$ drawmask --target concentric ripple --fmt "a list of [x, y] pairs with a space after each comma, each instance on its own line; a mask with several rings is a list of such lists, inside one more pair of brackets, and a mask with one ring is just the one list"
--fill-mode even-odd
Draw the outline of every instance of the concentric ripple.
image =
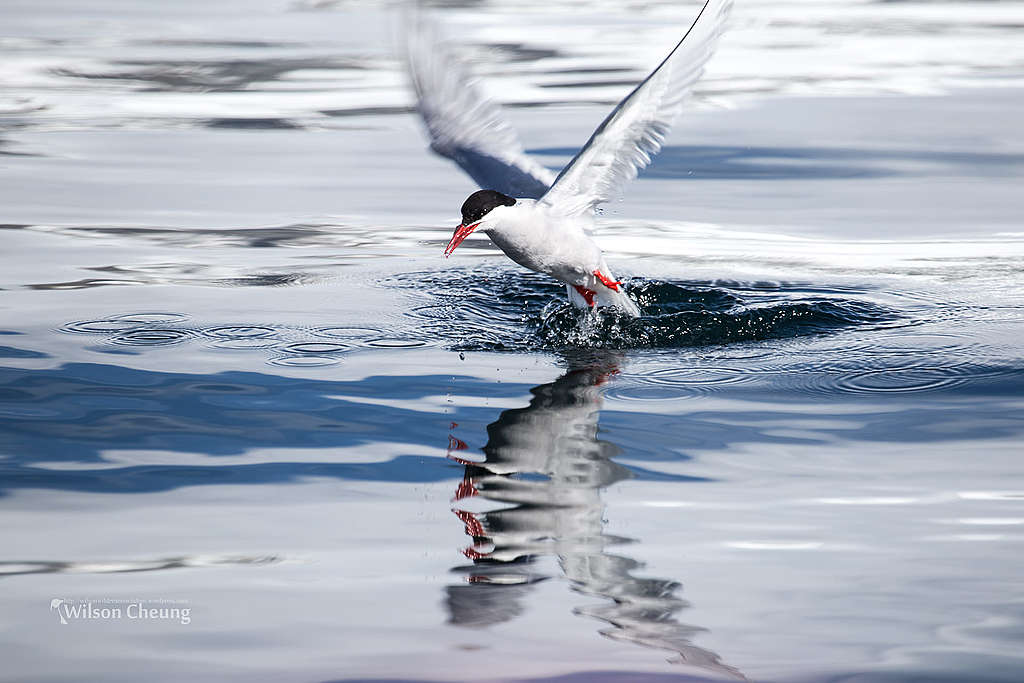
[[623, 381], [618, 381], [605, 391], [606, 397], [621, 401], [675, 401], [689, 399], [698, 399], [706, 396], [711, 393], [711, 388], [697, 385], [677, 385], [669, 387]]
[[974, 372], [968, 365], [947, 367], [916, 367], [866, 370], [850, 373], [838, 379], [837, 386], [842, 390], [855, 393], [882, 393], [927, 391], [947, 388], [961, 384], [967, 381]]
[[264, 338], [275, 335], [277, 331], [273, 328], [261, 326], [221, 326], [203, 330], [203, 334], [207, 336], [219, 339], [241, 339]]
[[180, 343], [187, 340], [192, 335], [186, 330], [154, 328], [150, 329], [139, 329], [131, 330], [115, 335], [109, 339], [110, 343], [132, 346], [165, 346]]
[[318, 367], [334, 365], [340, 362], [339, 358], [330, 356], [308, 355], [292, 355], [271, 358], [267, 362], [273, 365], [288, 367]]
[[140, 327], [153, 326], [165, 326], [175, 324], [186, 320], [188, 316], [180, 313], [140, 312], [112, 316], [107, 318], [72, 322], [62, 326], [64, 331], [83, 333], [108, 334], [133, 330]]
[[428, 345], [426, 341], [417, 339], [395, 338], [380, 338], [367, 341], [365, 345], [370, 347], [395, 349], [398, 348], [414, 348]]
[[636, 376], [640, 381], [653, 384], [671, 386], [688, 386], [693, 385], [700, 386], [729, 384], [750, 381], [751, 377], [738, 368], [718, 367], [690, 367], [688, 368], [664, 368], [641, 374]]
[[382, 330], [374, 328], [360, 327], [336, 326], [316, 329], [313, 332], [314, 335], [331, 339], [356, 340], [372, 338], [380, 336], [384, 334]]
[[237, 338], [228, 338], [216, 339], [210, 343], [210, 346], [220, 349], [239, 350], [244, 350], [263, 349], [275, 347], [281, 343], [278, 339], [270, 337], [239, 337]]
[[344, 344], [339, 343], [323, 342], [315, 341], [317, 342], [298, 342], [286, 345], [283, 350], [289, 353], [298, 354], [309, 354], [313, 355], [332, 354], [347, 351], [350, 347]]

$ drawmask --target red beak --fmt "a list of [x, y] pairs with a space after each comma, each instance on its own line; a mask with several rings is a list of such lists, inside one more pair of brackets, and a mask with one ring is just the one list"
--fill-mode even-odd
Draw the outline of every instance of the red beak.
[[446, 258], [479, 226], [480, 222], [477, 222], [469, 225], [461, 224], [456, 228], [452, 238], [444, 251]]

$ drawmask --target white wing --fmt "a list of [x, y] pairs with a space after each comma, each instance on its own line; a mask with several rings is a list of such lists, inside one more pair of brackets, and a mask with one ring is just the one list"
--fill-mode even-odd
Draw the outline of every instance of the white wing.
[[681, 41], [662, 63], [613, 110], [597, 129], [584, 147], [558, 177], [541, 201], [560, 213], [571, 215], [582, 213], [615, 198], [627, 182], [633, 179], [660, 149], [664, 139], [692, 86], [700, 78], [722, 32], [733, 0], [707, 0], [696, 20]]
[[548, 190], [555, 178], [554, 173], [526, 155], [514, 130], [503, 120], [499, 106], [485, 97], [465, 65], [443, 40], [437, 25], [426, 17], [424, 13], [414, 9], [406, 16], [406, 65], [418, 102], [418, 109], [431, 139], [431, 150], [456, 162], [482, 189], [492, 189], [514, 197], [538, 199]]

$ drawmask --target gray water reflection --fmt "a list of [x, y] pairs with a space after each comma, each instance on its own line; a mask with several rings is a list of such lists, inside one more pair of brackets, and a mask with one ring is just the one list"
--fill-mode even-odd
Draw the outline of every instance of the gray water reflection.
[[207, 556], [184, 556], [144, 560], [126, 560], [91, 562], [85, 561], [49, 561], [45, 560], [7, 561], [0, 562], [0, 578], [30, 574], [73, 573], [122, 573], [160, 571], [171, 569], [241, 565], [261, 565], [280, 563], [281, 558], [274, 555], [246, 556], [209, 555]]
[[[524, 612], [523, 602], [535, 584], [549, 578], [538, 569], [536, 560], [545, 555], [555, 556], [564, 575], [576, 593], [609, 601], [605, 603], [576, 606], [574, 614], [608, 623], [598, 632], [607, 638], [676, 653], [668, 660], [745, 680], [742, 672], [722, 662], [719, 654], [692, 644], [692, 637], [707, 629], [680, 622], [676, 616], [690, 604], [677, 595], [682, 585], [675, 580], [633, 576], [644, 564], [610, 549], [634, 540], [605, 533], [602, 489], [632, 477], [630, 471], [612, 459], [621, 453], [620, 447], [599, 437], [599, 421], [607, 379], [618, 373], [622, 357], [613, 353], [590, 354], [569, 360], [570, 369], [556, 381], [534, 387], [528, 407], [505, 410], [488, 428], [483, 462], [476, 462], [451, 453], [450, 457], [466, 466], [464, 477], [456, 489], [454, 510], [474, 543], [463, 552], [474, 564], [452, 568], [464, 576], [464, 582], [446, 587], [446, 602], [450, 624], [483, 628], [511, 620]], [[462, 506], [478, 497], [504, 506], [477, 514]], [[449, 451], [466, 451], [466, 444], [452, 435]]]
[[[88, 71], [71, 68], [61, 68], [53, 70], [56, 76], [78, 79], [118, 81], [134, 85], [145, 90], [197, 92], [201, 93], [245, 90], [253, 85], [278, 80], [289, 73], [306, 69], [332, 70], [363, 69], [365, 65], [353, 60], [321, 58], [263, 59], [193, 60], [176, 59], [172, 61], [115, 61], [108, 70]], [[167, 47], [196, 47], [187, 43], [183, 45], [172, 43]]]

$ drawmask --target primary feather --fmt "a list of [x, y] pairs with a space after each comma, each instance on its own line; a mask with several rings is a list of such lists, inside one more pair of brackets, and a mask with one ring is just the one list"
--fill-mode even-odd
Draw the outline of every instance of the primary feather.
[[493, 189], [510, 196], [537, 199], [546, 193], [555, 178], [554, 173], [541, 165], [525, 153], [516, 133], [503, 119], [500, 107], [486, 97], [464, 63], [442, 38], [439, 27], [422, 12], [412, 9], [406, 19], [406, 56], [407, 70], [417, 97], [419, 112], [431, 139], [431, 148], [439, 154], [454, 161], [482, 188]]
[[661, 148], [662, 143], [693, 85], [700, 77], [725, 27], [732, 0], [708, 0], [690, 29], [664, 61], [618, 105], [596, 130], [586, 145], [564, 169], [540, 201], [558, 212], [567, 215], [583, 213], [617, 197], [626, 183], [636, 177], [640, 169], [644, 168]]

